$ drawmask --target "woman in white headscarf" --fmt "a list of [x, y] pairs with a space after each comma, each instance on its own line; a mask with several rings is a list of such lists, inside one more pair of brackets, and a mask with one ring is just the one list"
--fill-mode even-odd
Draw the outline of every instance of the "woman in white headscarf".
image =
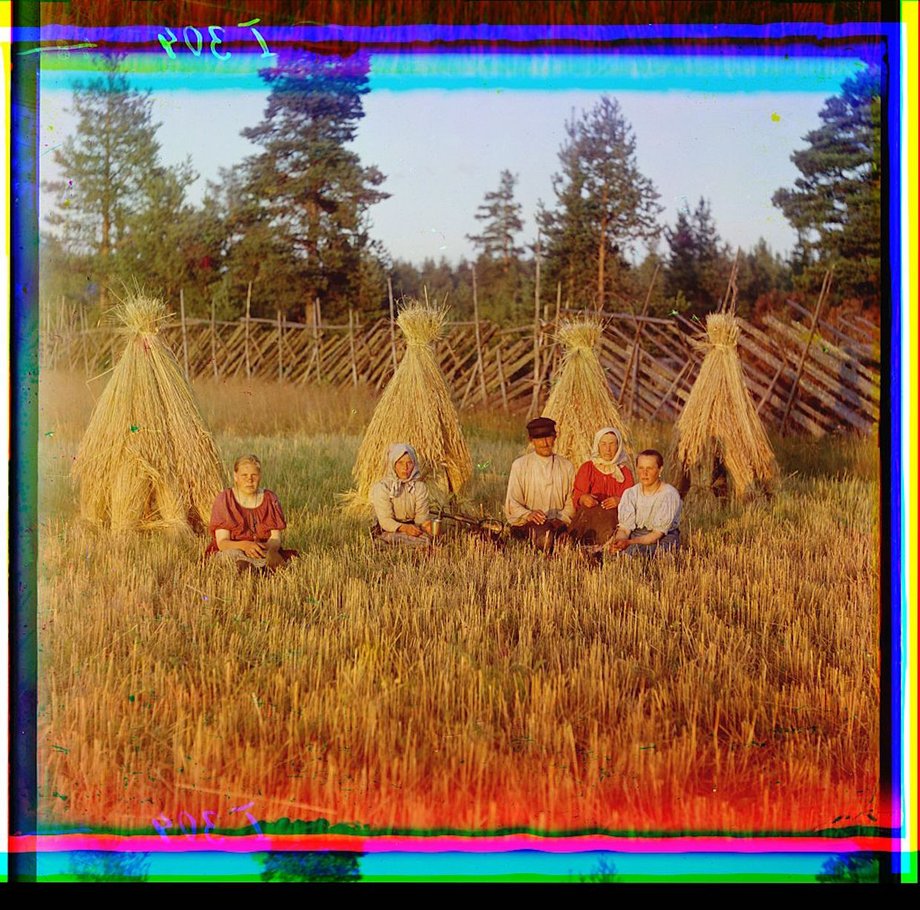
[[431, 541], [432, 527], [429, 515], [429, 498], [426, 484], [420, 478], [417, 454], [412, 446], [404, 443], [397, 443], [390, 446], [387, 456], [387, 469], [384, 478], [372, 487], [370, 497], [376, 516], [378, 525], [376, 536], [378, 540], [391, 544], [405, 544], [415, 546], [427, 546]]
[[577, 471], [574, 482], [573, 501], [577, 512], [568, 533], [582, 544], [604, 544], [616, 531], [618, 520], [618, 506], [623, 493], [635, 483], [620, 432], [614, 427], [603, 427], [595, 434], [590, 458]]

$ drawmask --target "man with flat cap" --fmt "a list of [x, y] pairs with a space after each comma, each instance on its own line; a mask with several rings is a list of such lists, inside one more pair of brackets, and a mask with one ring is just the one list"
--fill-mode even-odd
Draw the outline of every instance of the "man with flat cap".
[[556, 439], [556, 426], [554, 420], [539, 416], [526, 424], [533, 451], [515, 460], [511, 468], [505, 504], [505, 512], [514, 537], [529, 539], [538, 548], [549, 551], [555, 538], [566, 531], [575, 514], [572, 496], [575, 468], [569, 460], [553, 452]]

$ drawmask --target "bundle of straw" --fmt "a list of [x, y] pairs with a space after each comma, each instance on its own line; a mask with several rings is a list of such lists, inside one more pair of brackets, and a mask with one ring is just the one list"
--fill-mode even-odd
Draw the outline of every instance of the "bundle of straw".
[[405, 354], [377, 404], [359, 449], [353, 471], [356, 488], [343, 496], [346, 511], [357, 516], [369, 515], [371, 509], [368, 497], [371, 487], [382, 478], [386, 467], [386, 454], [391, 444], [402, 442], [412, 445], [420, 458], [420, 475], [446, 493], [459, 491], [472, 475], [472, 462], [450, 394], [435, 358], [433, 342], [441, 335], [447, 312], [446, 306], [409, 300], [402, 303], [396, 320], [408, 343]]
[[178, 531], [204, 529], [208, 525], [212, 503], [224, 485], [224, 472], [218, 450], [202, 418], [192, 392], [176, 360], [157, 332], [169, 316], [163, 303], [135, 289], [112, 311], [125, 327], [120, 330], [129, 340], [94, 410], [73, 466], [73, 475], [79, 487], [81, 516], [86, 520], [117, 530], [165, 528]]
[[611, 392], [597, 354], [597, 345], [602, 332], [602, 324], [594, 318], [584, 318], [562, 323], [557, 336], [565, 348], [560, 371], [542, 415], [556, 421], [558, 434], [555, 451], [570, 460], [576, 468], [589, 459], [594, 436], [602, 427], [613, 427], [620, 431], [625, 447], [628, 448], [628, 433]]
[[473, 473], [473, 464], [449, 390], [436, 360], [433, 344], [441, 335], [447, 315], [447, 306], [407, 299], [402, 302], [396, 320], [406, 340], [406, 352], [380, 398], [365, 432], [352, 472], [356, 487], [343, 495], [344, 510], [349, 514], [363, 517], [371, 515], [370, 488], [385, 474], [387, 449], [395, 442], [406, 442], [414, 448], [420, 460], [419, 469], [426, 482], [447, 493], [459, 491]]
[[774, 454], [744, 381], [737, 345], [741, 330], [738, 321], [731, 312], [709, 314], [706, 321], [708, 340], [692, 341], [698, 348], [707, 352], [696, 380], [675, 429], [675, 452], [680, 465], [691, 476], [704, 472], [703, 483], [711, 483], [716, 459], [721, 460], [730, 478], [734, 497], [741, 498], [756, 480], [767, 483], [775, 476], [777, 468]]

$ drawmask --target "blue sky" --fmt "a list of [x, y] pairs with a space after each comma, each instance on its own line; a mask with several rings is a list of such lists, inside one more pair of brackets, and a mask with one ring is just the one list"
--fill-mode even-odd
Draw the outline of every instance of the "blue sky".
[[[553, 204], [552, 181], [567, 118], [593, 106], [603, 92], [617, 99], [636, 136], [638, 165], [659, 191], [663, 223], [672, 224], [681, 205], [708, 198], [722, 239], [749, 249], [762, 235], [776, 252], [788, 253], [796, 237], [770, 199], [777, 188], [792, 185], [798, 173], [788, 157], [817, 125], [823, 103], [861, 63], [849, 58], [592, 55], [401, 54], [372, 57], [371, 90], [354, 147], [366, 164], [376, 164], [388, 178], [383, 187], [392, 197], [372, 208], [373, 233], [395, 256], [417, 262], [426, 257], [457, 259], [474, 253], [465, 235], [479, 230], [474, 215], [486, 192], [494, 190], [505, 167], [518, 175], [517, 196], [524, 209], [523, 243], [535, 239], [537, 200]], [[201, 199], [206, 181], [256, 149], [239, 135], [241, 129], [259, 122], [267, 95], [255, 72], [265, 61], [239, 54], [220, 72], [205, 62], [200, 73], [189, 72], [189, 59], [161, 60], [153, 72], [147, 59], [135, 67], [134, 84], [152, 89], [164, 160], [172, 164], [189, 156], [200, 177], [191, 194], [195, 202]], [[42, 178], [57, 176], [51, 153], [75, 126], [69, 114], [71, 75], [64, 70], [42, 72], [40, 163]]]

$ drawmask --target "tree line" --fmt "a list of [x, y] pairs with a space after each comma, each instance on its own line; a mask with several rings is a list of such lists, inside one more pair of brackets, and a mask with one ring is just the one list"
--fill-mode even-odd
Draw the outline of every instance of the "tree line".
[[76, 85], [72, 96], [77, 129], [54, 153], [62, 178], [43, 185], [56, 201], [41, 237], [42, 298], [75, 300], [88, 310], [105, 311], [124, 284], [138, 283], [175, 304], [181, 290], [187, 315], [236, 319], [250, 298], [251, 315], [303, 320], [318, 300], [325, 320], [347, 320], [349, 310], [371, 318], [388, 312], [388, 278], [395, 296], [447, 295], [458, 319], [472, 315], [474, 292], [482, 315], [504, 323], [531, 319], [539, 275], [541, 301], [579, 309], [632, 310], [644, 304], [650, 313], [703, 315], [717, 306], [736, 262], [739, 311], [745, 315], [777, 305], [786, 295], [813, 296], [827, 267], [834, 266], [834, 299], [870, 309], [879, 305], [881, 256], [881, 82], [878, 68], [865, 66], [823, 105], [819, 126], [804, 137], [806, 146], [790, 156], [801, 175], [793, 187], [777, 189], [772, 200], [796, 230], [797, 242], [789, 258], [780, 257], [761, 238], [749, 251], [734, 248], [720, 237], [707, 198], [683, 206], [672, 225], [662, 224], [658, 192], [639, 167], [634, 134], [616, 99], [607, 96], [567, 122], [550, 202], [537, 206], [537, 237], [523, 238], [523, 206], [515, 199], [516, 174], [504, 169], [475, 212], [479, 232], [467, 236], [476, 251], [473, 260], [410, 263], [393, 257], [370, 233], [370, 210], [387, 197], [384, 175], [349, 148], [364, 115], [362, 98], [369, 90], [369, 58], [361, 53], [346, 57], [304, 54], [259, 72], [269, 91], [262, 121], [241, 131], [253, 145], [252, 154], [208, 183], [202, 205], [191, 205], [187, 193], [197, 177], [190, 160], [169, 168], [162, 161], [151, 95], [131, 88], [118, 56], [102, 56], [99, 75]]

